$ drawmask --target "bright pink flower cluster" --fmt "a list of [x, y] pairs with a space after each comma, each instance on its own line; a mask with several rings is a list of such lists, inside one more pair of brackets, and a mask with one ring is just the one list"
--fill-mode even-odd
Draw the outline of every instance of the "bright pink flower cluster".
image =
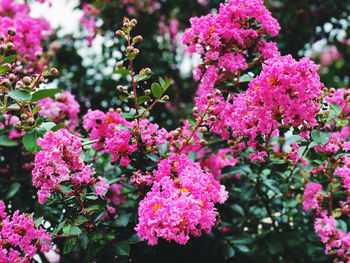
[[33, 60], [37, 59], [35, 55], [38, 52], [42, 52], [41, 41], [47, 37], [51, 34], [52, 30], [49, 24], [45, 19], [39, 18], [32, 18], [29, 14], [30, 9], [27, 5], [23, 4], [18, 4], [13, 0], [0, 0], [0, 33], [3, 37], [8, 38], [8, 29], [12, 28], [16, 31], [16, 35], [13, 38], [13, 42], [15, 46], [25, 59]]
[[159, 1], [155, 0], [122, 0], [122, 5], [127, 8], [127, 13], [132, 15], [136, 15], [140, 12], [148, 13], [150, 14], [159, 9], [160, 9], [161, 5], [161, 4]]
[[183, 43], [189, 45], [189, 50], [204, 56], [204, 60], [196, 71], [196, 80], [203, 74], [203, 79], [198, 91], [198, 95], [202, 93], [206, 94], [209, 89], [213, 88], [216, 82], [222, 82], [232, 77], [238, 71], [247, 69], [249, 61], [248, 49], [257, 52], [262, 52], [265, 59], [272, 57], [279, 54], [275, 43], [264, 40], [267, 35], [277, 36], [280, 28], [277, 20], [272, 17], [270, 12], [265, 7], [262, 0], [253, 0], [249, 1], [241, 0], [231, 0], [227, 3], [221, 3], [218, 15], [211, 14], [204, 16], [191, 18], [191, 28], [186, 29], [183, 36]]
[[216, 220], [216, 215], [214, 205], [216, 202], [222, 203], [227, 199], [228, 195], [224, 187], [215, 179], [213, 175], [202, 170], [199, 164], [193, 162], [184, 155], [176, 155], [172, 154], [168, 159], [161, 160], [158, 164], [158, 169], [153, 171], [153, 185], [151, 190], [143, 200], [139, 203], [139, 222], [135, 229], [141, 240], [148, 240], [149, 245], [156, 245], [159, 237], [169, 241], [173, 240], [180, 244], [185, 244], [189, 239], [191, 235], [196, 236], [200, 236], [202, 231], [210, 232]]
[[250, 83], [246, 94], [238, 94], [237, 97], [232, 99], [231, 112], [223, 111], [220, 114], [222, 119], [226, 119], [226, 127], [232, 127], [233, 132], [233, 136], [248, 136], [250, 139], [247, 145], [260, 152], [264, 152], [258, 144], [255, 138], [259, 135], [269, 136], [278, 134], [278, 127], [282, 125], [288, 127], [292, 126], [304, 129], [318, 125], [315, 118], [320, 109], [319, 102], [321, 91], [323, 86], [317, 73], [318, 66], [305, 57], [297, 62], [290, 56], [276, 57], [266, 61], [263, 65], [263, 69], [260, 75], [254, 78]]
[[60, 183], [64, 181], [70, 181], [74, 184], [94, 184], [98, 196], [103, 196], [108, 188], [108, 184], [106, 183], [106, 179], [98, 176], [99, 182], [92, 178], [94, 172], [89, 165], [86, 166], [80, 156], [82, 153], [82, 144], [80, 138], [71, 134], [67, 129], [62, 129], [55, 132], [47, 132], [44, 136], [44, 138], [38, 138], [38, 145], [42, 147], [41, 151], [35, 155], [35, 165], [32, 172], [33, 176], [33, 185], [41, 190], [38, 191], [38, 198], [40, 203], [44, 203], [50, 196], [52, 191], [55, 191], [60, 188]]
[[20, 122], [20, 119], [16, 116], [5, 113], [2, 115], [5, 119], [5, 125], [2, 123], [0, 123], [0, 129], [5, 128], [10, 128], [11, 130], [8, 135], [9, 138], [12, 139], [17, 138], [25, 134], [23, 133], [25, 132], [19, 132], [15, 129], [13, 129], [13, 125]]
[[320, 58], [321, 65], [326, 66], [328, 66], [332, 64], [334, 60], [337, 60], [342, 58], [342, 54], [340, 53], [336, 47], [337, 46], [332, 45], [327, 47], [323, 50], [321, 51]]
[[80, 20], [80, 22], [85, 28], [87, 32], [87, 34], [85, 37], [89, 44], [90, 47], [96, 35], [97, 31], [96, 18], [94, 17], [100, 14], [100, 10], [99, 10], [92, 5], [90, 4], [84, 3], [83, 8], [83, 15]]
[[45, 116], [45, 117], [50, 119], [57, 124], [62, 123], [65, 121], [67, 125], [66, 126], [70, 131], [74, 131], [74, 130], [79, 124], [79, 120], [78, 115], [80, 111], [80, 107], [79, 103], [75, 100], [75, 96], [68, 91], [64, 91], [63, 93], [56, 96], [54, 100], [52, 98], [48, 97], [37, 102], [40, 106], [39, 115]]
[[14, 262], [29, 263], [38, 250], [42, 252], [48, 252], [52, 248], [51, 244], [51, 236], [41, 227], [36, 227], [32, 217], [28, 214], [20, 214], [18, 210], [11, 216], [7, 215], [5, 211], [5, 204], [0, 200], [0, 220], [1, 218], [0, 227], [0, 262]]
[[318, 195], [317, 195], [322, 189], [322, 185], [321, 185], [317, 183], [308, 183], [305, 188], [304, 194], [303, 197], [303, 207], [305, 211], [307, 211], [311, 208], [316, 209], [317, 212], [319, 212], [319, 208], [318, 199], [317, 201]]
[[112, 110], [106, 113], [99, 110], [91, 110], [90, 108], [83, 118], [83, 126], [85, 130], [89, 132], [90, 135], [89, 140], [100, 140], [92, 145], [98, 149], [102, 149], [104, 145], [106, 138], [113, 138], [116, 126], [123, 125], [129, 128], [133, 125], [121, 117], [119, 112]]

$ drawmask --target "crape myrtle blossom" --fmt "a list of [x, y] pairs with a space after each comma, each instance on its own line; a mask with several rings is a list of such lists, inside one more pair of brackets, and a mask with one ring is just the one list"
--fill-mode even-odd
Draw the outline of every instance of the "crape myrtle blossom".
[[38, 145], [42, 147], [41, 151], [36, 154], [35, 159], [35, 165], [32, 172], [33, 176], [33, 185], [41, 190], [38, 191], [38, 198], [40, 203], [45, 203], [46, 199], [50, 197], [51, 192], [60, 189], [60, 182], [69, 181], [74, 185], [89, 184], [94, 185], [97, 196], [103, 196], [108, 188], [108, 185], [105, 178], [99, 176], [96, 180], [93, 176], [94, 172], [90, 165], [85, 165], [83, 161], [80, 157], [82, 153], [82, 145], [81, 140], [78, 136], [71, 134], [67, 129], [62, 129], [55, 132], [50, 131], [45, 134], [43, 138], [38, 138]]
[[94, 39], [97, 33], [97, 28], [95, 15], [96, 16], [100, 14], [100, 10], [96, 8], [92, 5], [90, 4], [84, 3], [82, 8], [83, 12], [83, 16], [81, 17], [79, 22], [83, 25], [87, 32], [87, 34], [85, 38], [88, 42], [89, 46], [92, 46], [92, 42]]
[[319, 208], [318, 199], [318, 194], [322, 189], [322, 185], [318, 183], [308, 183], [305, 188], [304, 194], [303, 197], [303, 207], [305, 211], [307, 211], [311, 208], [316, 209], [317, 212], [319, 212], [320, 206]]
[[[22, 56], [26, 60], [35, 60], [37, 51], [42, 53], [43, 49], [40, 42], [51, 34], [52, 30], [48, 21], [42, 18], [33, 18], [29, 15], [30, 9], [28, 5], [24, 4], [19, 4], [12, 0], [0, 0], [0, 35], [8, 39], [10, 36], [16, 49]], [[8, 35], [11, 30], [15, 32], [14, 36]]]
[[[249, 87], [246, 93], [241, 93], [232, 99], [231, 111], [220, 113], [222, 119], [226, 120], [225, 127], [232, 127], [232, 136], [246, 136], [249, 138], [248, 145], [259, 152], [264, 153], [266, 150], [255, 140], [258, 135], [262, 135], [266, 138], [277, 135], [279, 126], [294, 127], [299, 127], [303, 130], [318, 125], [315, 118], [320, 109], [319, 101], [323, 85], [317, 73], [318, 66], [306, 58], [296, 61], [289, 55], [282, 57], [276, 57], [266, 61], [263, 65], [262, 72], [250, 82]], [[260, 156], [258, 159], [263, 160]]]
[[36, 227], [31, 215], [27, 214], [21, 214], [18, 210], [14, 212], [12, 216], [9, 215], [4, 211], [6, 207], [4, 203], [0, 200], [0, 262], [13, 262], [29, 263], [38, 251], [47, 252], [52, 249], [51, 240], [51, 236], [41, 227]]
[[248, 68], [248, 64], [252, 59], [248, 60], [248, 50], [252, 50], [255, 52], [261, 52], [264, 59], [267, 59], [279, 54], [275, 43], [264, 40], [268, 35], [277, 36], [280, 29], [278, 22], [271, 15], [264, 5], [262, 0], [254, 0], [250, 1], [240, 0], [231, 0], [227, 3], [221, 3], [218, 15], [209, 14], [205, 16], [190, 18], [191, 28], [186, 29], [183, 35], [183, 43], [188, 45], [190, 52], [195, 52], [203, 56], [203, 61], [199, 66], [195, 72], [195, 79], [199, 79], [202, 75], [202, 82], [198, 88], [197, 95], [205, 93], [214, 87], [215, 83], [219, 83], [229, 79], [232, 79], [236, 72], [244, 70]]
[[216, 212], [214, 206], [217, 202], [222, 203], [227, 199], [228, 195], [225, 189], [214, 177], [211, 173], [203, 171], [200, 167], [199, 163], [195, 163], [189, 159], [184, 155], [179, 155], [171, 154], [168, 159], [161, 160], [158, 164], [158, 169], [153, 171], [153, 184], [151, 190], [139, 204], [139, 222], [135, 229], [141, 240], [148, 240], [149, 245], [156, 245], [159, 237], [169, 241], [173, 240], [180, 244], [184, 244], [189, 240], [190, 235], [197, 236], [201, 235], [202, 230], [209, 233], [216, 220]]
[[72, 132], [79, 124], [79, 120], [78, 115], [80, 111], [80, 107], [79, 103], [75, 100], [75, 96], [68, 91], [64, 91], [63, 93], [56, 96], [55, 99], [48, 97], [37, 102], [40, 107], [39, 114], [47, 118], [51, 118], [53, 122], [57, 124], [61, 123], [65, 121], [68, 123], [66, 127]]

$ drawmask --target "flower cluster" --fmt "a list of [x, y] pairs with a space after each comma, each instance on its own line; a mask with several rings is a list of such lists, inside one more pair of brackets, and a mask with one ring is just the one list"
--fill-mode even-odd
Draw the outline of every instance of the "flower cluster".
[[[99, 181], [97, 182], [92, 176], [94, 172], [89, 165], [85, 165], [83, 161], [80, 157], [82, 153], [82, 146], [80, 138], [71, 134], [67, 129], [62, 129], [55, 132], [47, 132], [44, 136], [44, 138], [38, 138], [38, 145], [42, 147], [41, 151], [35, 155], [35, 165], [32, 172], [33, 176], [33, 185], [41, 190], [38, 191], [38, 198], [40, 203], [44, 203], [50, 196], [52, 191], [59, 191], [61, 182], [70, 180], [73, 185], [78, 184], [90, 184], [95, 185], [97, 195], [103, 196], [108, 188], [108, 184], [106, 183], [106, 179], [102, 177], [98, 177]], [[71, 176], [73, 172], [75, 176]]]
[[41, 41], [49, 35], [52, 31], [52, 30], [49, 24], [45, 19], [39, 18], [32, 18], [29, 14], [30, 8], [25, 4], [18, 4], [13, 0], [0, 0], [0, 34], [7, 39], [12, 39], [14, 45], [24, 60], [36, 60], [36, 53], [44, 51], [41, 45]]
[[153, 185], [151, 190], [139, 204], [139, 222], [135, 229], [141, 240], [148, 240], [149, 245], [156, 245], [159, 237], [169, 241], [173, 240], [180, 244], [184, 244], [189, 240], [189, 235], [200, 236], [202, 231], [210, 232], [215, 222], [216, 218], [214, 204], [218, 202], [223, 203], [228, 197], [224, 187], [219, 182], [215, 180], [212, 174], [203, 171], [198, 163], [194, 163], [184, 155], [179, 155], [171, 154], [168, 159], [161, 160], [158, 164], [158, 169], [153, 171]]
[[30, 261], [38, 251], [47, 252], [52, 248], [51, 244], [51, 236], [41, 227], [36, 227], [32, 217], [28, 214], [20, 214], [18, 210], [11, 216], [6, 214], [5, 209], [5, 205], [1, 200], [0, 203], [0, 262], [18, 262], [29, 263]]
[[96, 18], [94, 17], [100, 14], [100, 10], [96, 9], [93, 5], [85, 3], [83, 5], [83, 15], [80, 20], [80, 22], [85, 28], [87, 32], [87, 34], [85, 37], [89, 44], [90, 47], [96, 35], [97, 31]]
[[138, 14], [140, 12], [148, 13], [150, 14], [157, 10], [161, 7], [161, 3], [159, 1], [155, 0], [122, 0], [122, 4], [125, 8], [126, 6], [127, 13], [134, 15]]
[[55, 97], [55, 99], [48, 97], [37, 102], [40, 107], [39, 114], [46, 117], [50, 119], [57, 124], [63, 123], [65, 119], [67, 123], [66, 127], [72, 132], [79, 124], [79, 120], [78, 115], [80, 111], [80, 107], [79, 103], [75, 100], [75, 96], [69, 92], [65, 91]]
[[[266, 154], [266, 149], [264, 150], [255, 139], [258, 135], [262, 135], [267, 138], [278, 133], [278, 128], [282, 125], [286, 127], [298, 127], [304, 130], [317, 125], [315, 118], [320, 109], [319, 101], [321, 92], [323, 86], [317, 73], [318, 67], [308, 59], [304, 58], [297, 62], [290, 56], [276, 57], [266, 61], [260, 74], [250, 82], [249, 88], [245, 94], [238, 94], [237, 97], [232, 99], [232, 110], [226, 118], [226, 127], [232, 127], [233, 132], [233, 136], [249, 136], [249, 140], [248, 145], [259, 152]], [[227, 112], [221, 112], [221, 114], [227, 114]]]
[[255, 52], [261, 52], [263, 57], [267, 59], [279, 54], [275, 42], [266, 42], [265, 38], [268, 34], [272, 36], [277, 36], [280, 28], [276, 19], [274, 19], [264, 5], [262, 0], [245, 1], [243, 0], [231, 0], [227, 3], [221, 3], [219, 13], [215, 16], [211, 14], [200, 17], [191, 18], [191, 27], [184, 32], [183, 39], [183, 43], [189, 45], [189, 50], [204, 56], [204, 60], [196, 71], [195, 78], [198, 80], [202, 75], [202, 82], [199, 87], [198, 94], [206, 93], [213, 88], [216, 82], [222, 82], [233, 77], [237, 71], [241, 71], [248, 68], [249, 58], [248, 50], [252, 50]]

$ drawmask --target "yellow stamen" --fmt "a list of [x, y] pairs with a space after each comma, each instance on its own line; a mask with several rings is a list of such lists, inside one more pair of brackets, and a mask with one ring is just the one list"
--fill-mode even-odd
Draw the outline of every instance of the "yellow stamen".
[[183, 192], [189, 192], [189, 189], [188, 188], [184, 188], [179, 191]]
[[158, 203], [154, 205], [152, 209], [155, 211], [161, 208], [161, 204], [158, 204]]

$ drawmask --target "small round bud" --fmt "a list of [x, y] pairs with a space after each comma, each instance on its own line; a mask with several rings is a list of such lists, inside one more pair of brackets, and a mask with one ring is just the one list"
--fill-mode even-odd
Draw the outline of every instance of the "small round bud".
[[329, 91], [331, 94], [334, 94], [336, 90], [334, 88], [330, 88]]
[[204, 126], [200, 128], [200, 132], [203, 133], [207, 132], [208, 131], [207, 127], [204, 127]]
[[216, 105], [220, 103], [221, 102], [217, 99], [215, 99], [214, 102]]
[[39, 59], [43, 56], [43, 53], [39, 51], [35, 53], [36, 58]]
[[16, 29], [11, 27], [9, 28], [8, 29], [8, 35], [11, 36], [15, 36], [16, 34]]
[[215, 121], [216, 120], [216, 116], [213, 115], [209, 117], [210, 122], [211, 121]]
[[145, 95], [147, 95], [148, 96], [152, 94], [150, 93], [152, 93], [150, 89], [146, 89], [145, 91]]
[[134, 48], [134, 51], [133, 51], [135, 55], [138, 55], [140, 53], [139, 50], [140, 49]]
[[208, 112], [208, 114], [212, 114], [214, 112], [214, 108], [213, 107], [209, 107]]
[[126, 35], [124, 31], [120, 30], [117, 30], [115, 33], [116, 35], [121, 37], [125, 37], [125, 35]]
[[218, 90], [215, 90], [215, 95], [217, 96], [221, 96], [221, 94], [222, 94], [220, 90], [216, 89]]
[[35, 123], [35, 119], [33, 117], [29, 117], [31, 118], [28, 118], [27, 123], [29, 126], [33, 126]]
[[1, 85], [6, 87], [10, 86], [11, 83], [9, 79], [7, 78], [6, 78], [1, 81]]
[[130, 22], [133, 26], [134, 28], [137, 24], [137, 20], [136, 19], [132, 19]]
[[8, 42], [7, 44], [6, 42], [6, 47], [8, 51], [13, 51], [14, 49], [14, 44], [12, 42]]
[[207, 145], [207, 141], [203, 139], [202, 138], [199, 142], [201, 146], [206, 146]]
[[208, 93], [206, 96], [207, 99], [211, 99], [212, 97], [212, 95]]
[[178, 137], [180, 136], [180, 133], [177, 131], [174, 131], [172, 134], [172, 135], [175, 140], [179, 138]]
[[227, 142], [229, 146], [232, 146], [236, 143], [232, 140], [228, 140], [228, 142]]
[[199, 113], [199, 108], [198, 107], [194, 107], [193, 109], [193, 113]]
[[130, 53], [134, 52], [134, 47], [132, 46], [128, 46], [126, 49], [127, 54], [132, 54]]
[[23, 113], [23, 115], [22, 113], [20, 117], [22, 121], [26, 121], [29, 117], [27, 114]]
[[20, 131], [22, 128], [22, 126], [20, 122], [18, 122], [14, 124], [14, 128], [18, 131]]
[[116, 64], [117, 69], [118, 68], [122, 68], [123, 66], [123, 61], [118, 61]]
[[328, 88], [326, 87], [325, 87], [321, 90], [324, 92], [328, 92]]
[[165, 101], [169, 101], [169, 97], [170, 96], [166, 95], [162, 97], [161, 100]]
[[26, 85], [27, 86], [31, 84], [32, 82], [32, 78], [28, 76], [25, 76], [22, 80], [25, 86]]
[[108, 110], [109, 113], [114, 113], [115, 111], [111, 106]]
[[18, 81], [16, 84], [16, 86], [23, 87], [24, 85], [23, 81]]
[[17, 81], [17, 78], [15, 74], [11, 73], [11, 75], [10, 73], [8, 77], [11, 82], [15, 81], [16, 79]]
[[122, 109], [121, 108], [117, 108], [116, 111], [117, 112], [120, 114], [121, 112], [122, 114]]
[[117, 90], [121, 92], [124, 91], [124, 87], [122, 85], [118, 85], [117, 88]]
[[142, 41], [143, 39], [141, 35], [139, 35], [133, 38], [133, 44], [135, 44]]
[[51, 68], [50, 73], [54, 76], [58, 76], [59, 75], [59, 71], [55, 68]]
[[129, 22], [125, 22], [124, 24], [123, 22], [123, 27], [126, 28], [128, 28], [130, 26]]
[[144, 74], [148, 75], [151, 74], [151, 69], [149, 68], [145, 68], [144, 70]]

